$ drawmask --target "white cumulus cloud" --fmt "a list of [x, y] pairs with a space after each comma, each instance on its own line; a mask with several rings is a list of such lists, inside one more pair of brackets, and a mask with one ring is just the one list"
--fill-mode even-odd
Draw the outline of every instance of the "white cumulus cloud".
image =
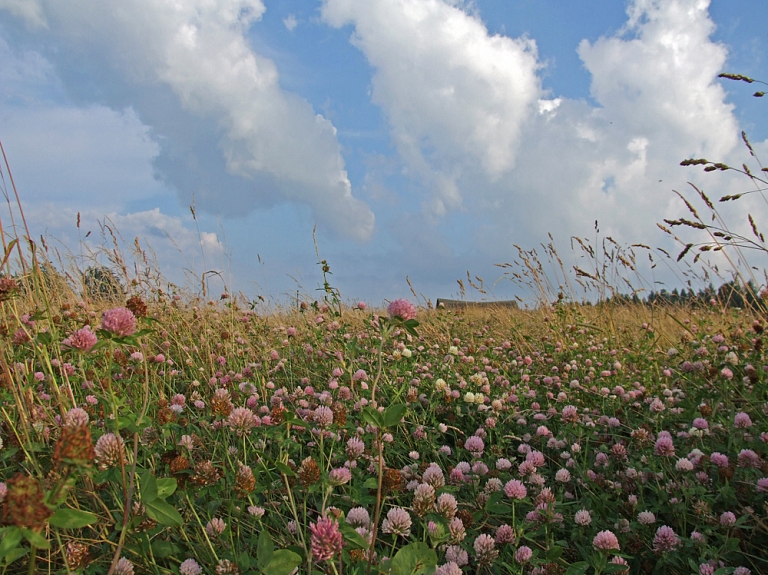
[[684, 186], [687, 179], [702, 181], [701, 173], [679, 168], [680, 160], [694, 156], [741, 163], [742, 150], [738, 148], [739, 126], [717, 76], [726, 64], [727, 48], [710, 39], [715, 27], [708, 13], [709, 0], [635, 0], [628, 2], [626, 25], [615, 34], [574, 46], [591, 76], [592, 103], [549, 93], [541, 88], [541, 65], [534, 40], [490, 34], [478, 13], [467, 9], [464, 3], [444, 0], [324, 0], [322, 16], [331, 27], [352, 26], [351, 42], [363, 53], [374, 69], [371, 100], [385, 111], [401, 160], [415, 178], [429, 179], [434, 193], [425, 211], [434, 216], [464, 210], [473, 223], [466, 249], [480, 259], [508, 257], [511, 243], [534, 246], [550, 231], [562, 238], [590, 233], [599, 219], [602, 231], [626, 242], [643, 241], [656, 231], [654, 223], [681, 211], [671, 188]]
[[463, 200], [454, 182], [462, 176], [464, 166], [479, 164], [487, 178], [494, 181], [514, 167], [524, 121], [536, 110], [541, 92], [535, 42], [529, 39], [490, 35], [479, 17], [462, 10], [459, 2], [447, 3], [441, 0], [373, 0], [363, 3], [352, 0], [324, 0], [321, 17], [335, 28], [352, 23], [354, 30], [351, 42], [363, 52], [374, 69], [372, 100], [386, 113], [400, 154], [410, 169], [434, 187], [437, 213], [460, 206]]
[[43, 45], [54, 40], [58, 50], [48, 53], [68, 89], [84, 102], [95, 101], [120, 109], [130, 106], [151, 129], [161, 148], [155, 165], [160, 177], [180, 191], [186, 200], [195, 195], [201, 208], [225, 215], [240, 215], [261, 206], [287, 200], [309, 205], [322, 224], [339, 234], [365, 240], [373, 231], [374, 219], [369, 207], [353, 196], [334, 126], [301, 97], [280, 88], [278, 71], [273, 61], [253, 51], [246, 37], [250, 28], [263, 14], [266, 6], [259, 0], [196, 0], [169, 2], [162, 0], [109, 0], [104, 2], [39, 0], [23, 11], [6, 1], [2, 6], [31, 23], [42, 19], [47, 26], [33, 37]]

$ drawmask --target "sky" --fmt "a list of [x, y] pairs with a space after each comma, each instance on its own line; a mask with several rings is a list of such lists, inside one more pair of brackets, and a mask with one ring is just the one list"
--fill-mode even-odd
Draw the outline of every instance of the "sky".
[[[196, 293], [205, 274], [209, 298], [226, 290], [279, 303], [301, 296], [321, 297], [321, 258], [331, 266], [329, 280], [345, 301], [381, 302], [401, 297], [461, 297], [461, 279], [468, 299], [501, 299], [529, 295], [510, 279], [517, 268], [496, 265], [520, 261], [516, 246], [528, 251], [553, 241], [565, 268], [591, 266], [571, 238], [575, 236], [598, 245], [608, 236], [622, 246], [641, 243], [676, 253], [679, 249], [655, 224], [687, 213], [673, 189], [687, 193], [693, 181], [713, 197], [750, 190], [748, 179], [678, 166], [684, 158], [701, 157], [738, 166], [751, 160], [739, 134], [745, 130], [758, 156], [768, 162], [768, 100], [751, 96], [761, 85], [717, 79], [722, 71], [768, 80], [768, 4], [763, 0], [104, 0], [0, 0], [0, 135], [29, 226], [66, 265], [110, 264], [100, 246], [110, 246], [110, 229], [122, 240], [128, 260], [134, 243], [153, 252], [156, 265], [168, 279]], [[732, 230], [748, 233], [745, 213], [765, 222], [767, 203], [754, 193], [737, 205], [721, 206]], [[644, 285], [673, 287], [683, 276], [663, 264], [654, 268], [644, 252], [636, 260]], [[4, 230], [11, 231], [9, 215], [3, 215]]]

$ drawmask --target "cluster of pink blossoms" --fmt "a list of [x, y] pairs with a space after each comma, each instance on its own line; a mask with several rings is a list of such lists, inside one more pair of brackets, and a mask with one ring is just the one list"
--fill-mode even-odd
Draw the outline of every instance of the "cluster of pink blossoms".
[[120, 307], [105, 311], [102, 317], [102, 328], [116, 336], [121, 337], [131, 336], [135, 333], [137, 325], [137, 320], [133, 313], [128, 308]]
[[417, 314], [417, 307], [406, 299], [398, 299], [393, 301], [388, 305], [387, 310], [388, 316], [391, 318], [399, 318], [404, 321], [407, 321], [415, 318]]

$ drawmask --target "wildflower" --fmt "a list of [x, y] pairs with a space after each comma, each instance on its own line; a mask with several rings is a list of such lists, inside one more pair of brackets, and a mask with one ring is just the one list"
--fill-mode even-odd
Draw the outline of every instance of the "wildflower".
[[65, 414], [64, 421], [64, 425], [68, 427], [75, 427], [86, 426], [89, 422], [89, 415], [84, 409], [76, 407], [71, 409]]
[[99, 469], [104, 470], [125, 463], [124, 443], [121, 437], [112, 433], [107, 433], [98, 439], [94, 448], [96, 459]]
[[61, 434], [56, 442], [52, 456], [52, 460], [54, 464], [54, 468], [58, 468], [63, 464], [72, 464], [89, 465], [95, 457], [95, 451], [92, 439], [90, 428], [84, 425], [66, 426], [61, 429]]
[[715, 465], [719, 467], [726, 468], [729, 466], [729, 460], [727, 456], [722, 454], [718, 452], [713, 452], [710, 456], [710, 462]]
[[320, 468], [316, 461], [311, 457], [306, 457], [301, 463], [297, 471], [298, 474], [301, 481], [305, 487], [317, 482], [320, 478]]
[[237, 565], [231, 561], [226, 559], [221, 559], [216, 568], [216, 575], [240, 575], [241, 571]]
[[316, 523], [310, 523], [311, 539], [311, 550], [312, 554], [317, 561], [330, 560], [336, 555], [341, 553], [343, 544], [343, 540], [338, 523], [335, 519], [328, 517], [321, 517]]
[[734, 525], [736, 521], [736, 517], [735, 514], [729, 511], [725, 511], [727, 512], [722, 513], [719, 519], [720, 526], [727, 526], [729, 527]]
[[534, 450], [529, 452], [526, 456], [526, 462], [531, 462], [536, 468], [540, 467], [544, 465], [545, 461], [544, 455], [539, 451]]
[[120, 307], [105, 311], [102, 317], [102, 328], [116, 336], [121, 337], [131, 336], [135, 333], [137, 325], [137, 320], [133, 313], [128, 308]]
[[353, 381], [364, 381], [368, 379], [368, 376], [365, 370], [362, 369], [358, 369], [353, 375], [352, 377]]
[[394, 507], [388, 511], [387, 516], [382, 523], [382, 532], [407, 537], [410, 535], [410, 530], [412, 523], [409, 513], [405, 510], [399, 507]]
[[364, 453], [365, 449], [365, 445], [363, 441], [356, 437], [351, 437], [347, 442], [345, 451], [348, 458], [353, 461], [357, 459]]
[[567, 405], [562, 409], [561, 414], [563, 421], [573, 423], [578, 422], [579, 417], [578, 408], [572, 405]]
[[679, 538], [672, 528], [665, 525], [657, 530], [653, 540], [653, 550], [657, 553], [661, 553], [673, 550], [680, 545], [681, 542]]
[[637, 519], [640, 524], [647, 525], [653, 524], [656, 520], [655, 516], [652, 512], [648, 511], [644, 511], [639, 513]]
[[189, 558], [180, 564], [179, 571], [180, 575], [202, 575], [203, 571], [199, 564], [192, 558]]
[[452, 518], [448, 523], [450, 540], [453, 543], [458, 543], [462, 541], [466, 536], [466, 530], [464, 526], [464, 523], [461, 518], [457, 517]]
[[187, 449], [191, 451], [194, 447], [194, 441], [190, 435], [182, 435], [178, 445]]
[[318, 406], [314, 411], [312, 417], [313, 421], [317, 423], [321, 428], [325, 428], [330, 426], [333, 422], [333, 411], [330, 407], [324, 406]]
[[739, 567], [738, 567], [733, 571], [733, 575], [751, 575], [751, 570], [745, 567], [741, 566]]
[[0, 301], [4, 301], [12, 298], [20, 289], [18, 282], [14, 279], [9, 277], [2, 277], [0, 280]]
[[574, 520], [577, 525], [584, 526], [588, 526], [592, 521], [591, 515], [589, 511], [585, 509], [580, 509], [582, 510], [577, 511], [574, 517]]
[[734, 428], [740, 428], [744, 429], [748, 428], [752, 426], [752, 422], [750, 416], [744, 412], [740, 412], [735, 415], [734, 420]]
[[737, 458], [737, 462], [739, 467], [746, 468], [758, 468], [760, 465], [760, 458], [753, 450], [749, 449], [744, 449], [739, 452]]
[[527, 489], [524, 484], [520, 480], [512, 479], [505, 484], [504, 489], [505, 494], [509, 497], [516, 500], [520, 500], [526, 497], [527, 493]]
[[708, 429], [708, 423], [706, 419], [700, 418], [695, 418], [692, 424], [694, 428], [702, 430]]
[[255, 489], [256, 481], [252, 469], [248, 466], [238, 462], [238, 471], [235, 478], [235, 487], [238, 492], [244, 495], [250, 493]]
[[259, 519], [263, 517], [265, 513], [265, 509], [262, 507], [253, 505], [248, 507], [247, 510], [250, 515]]
[[482, 439], [476, 435], [474, 435], [466, 439], [464, 446], [475, 457], [480, 457], [484, 450], [484, 443]]
[[593, 538], [593, 548], [600, 550], [620, 550], [620, 546], [617, 538], [615, 534], [609, 530], [605, 530], [600, 532]]
[[76, 569], [87, 566], [92, 560], [89, 549], [89, 546], [84, 543], [72, 540], [65, 545], [65, 555], [67, 563], [71, 569]]
[[207, 524], [205, 528], [206, 533], [211, 537], [217, 536], [221, 534], [226, 528], [226, 523], [222, 519], [218, 518], [212, 518]]
[[430, 485], [436, 489], [442, 488], [445, 484], [445, 480], [443, 472], [439, 465], [435, 463], [431, 463], [424, 472], [422, 476], [422, 481]]
[[354, 527], [363, 527], [368, 528], [371, 522], [369, 513], [364, 507], [354, 507], [348, 512], [345, 521]]
[[458, 511], [458, 504], [454, 496], [449, 493], [442, 493], [437, 499], [435, 505], [435, 511], [447, 519], [453, 519]]
[[660, 435], [655, 444], [654, 453], [659, 456], [673, 456], [675, 452], [674, 447], [673, 441], [671, 437], [667, 435]]
[[255, 427], [257, 423], [256, 417], [251, 410], [245, 407], [238, 407], [231, 411], [228, 417], [227, 424], [236, 434], [239, 438], [248, 435], [253, 427]]
[[450, 561], [438, 567], [434, 573], [434, 575], [462, 575], [463, 572], [460, 566], [456, 562]]
[[766, 477], [758, 479], [757, 484], [757, 491], [760, 492], [768, 492], [768, 477]]
[[562, 468], [556, 472], [555, 476], [555, 480], [562, 483], [567, 483], [571, 480], [571, 475], [568, 469]]
[[522, 564], [528, 562], [532, 557], [533, 553], [530, 547], [526, 546], [520, 546], [516, 551], [514, 555], [514, 560], [518, 563]]
[[693, 463], [687, 458], [680, 458], [676, 463], [675, 467], [678, 471], [682, 471], [686, 472], [688, 471], [692, 471], [694, 467]]
[[407, 321], [415, 318], [417, 314], [416, 306], [407, 300], [403, 299], [398, 299], [393, 301], [388, 305], [387, 310], [388, 316], [391, 318], [398, 318], [403, 321]]
[[348, 468], [344, 467], [332, 469], [329, 475], [329, 480], [331, 485], [335, 486], [339, 486], [347, 483], [351, 480], [352, 476], [351, 472]]
[[663, 402], [659, 398], [655, 398], [650, 404], [649, 408], [651, 412], [655, 413], [659, 413], [665, 410], [666, 408]]
[[473, 545], [478, 563], [481, 565], [490, 565], [498, 557], [499, 552], [495, 547], [495, 541], [489, 534], [480, 534], [475, 540]]
[[468, 554], [461, 546], [457, 545], [450, 545], [446, 548], [445, 557], [446, 561], [455, 563], [459, 566], [466, 565], [469, 561]]
[[495, 538], [496, 543], [501, 545], [502, 544], [513, 543], [515, 539], [514, 532], [511, 526], [507, 524], [503, 524], [497, 528]]
[[85, 353], [91, 350], [97, 342], [97, 337], [91, 329], [90, 325], [87, 325], [75, 331], [67, 338], [62, 341], [62, 345], [76, 350]]
[[18, 472], [14, 477], [3, 484], [0, 490], [4, 504], [2, 511], [2, 523], [35, 529], [43, 527], [51, 513], [50, 509], [44, 504], [44, 495], [42, 487], [37, 479]]
[[133, 565], [126, 557], [121, 557], [117, 563], [113, 572], [116, 575], [133, 575], [134, 571]]

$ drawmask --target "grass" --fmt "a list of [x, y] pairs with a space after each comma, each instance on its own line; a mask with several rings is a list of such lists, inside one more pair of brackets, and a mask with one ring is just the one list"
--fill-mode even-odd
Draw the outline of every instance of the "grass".
[[[206, 573], [357, 573], [466, 572], [607, 573], [628, 567], [632, 573], [707, 573], [708, 566], [765, 572], [768, 473], [763, 319], [749, 310], [628, 305], [588, 306], [564, 303], [533, 310], [419, 310], [416, 321], [387, 320], [385, 312], [318, 303], [304, 310], [258, 315], [236, 300], [216, 304], [163, 296], [149, 302], [133, 296], [129, 304], [139, 318], [135, 330], [116, 327], [102, 313], [116, 305], [104, 301], [99, 308], [74, 297], [35, 302], [41, 291], [6, 285], [2, 304], [3, 366], [0, 478], [5, 481], [0, 573], [197, 573], [190, 559]], [[88, 350], [74, 348], [72, 334], [89, 324], [99, 342]], [[385, 520], [395, 509], [410, 525]], [[516, 479], [525, 487], [523, 498], [512, 497]], [[316, 526], [326, 516], [328, 533]]]
[[[624, 249], [611, 238], [573, 239], [582, 260], [568, 271], [552, 243], [541, 246], [543, 256], [517, 246], [517, 260], [500, 265], [506, 276], [539, 303], [531, 308], [420, 309], [400, 299], [386, 310], [346, 304], [331, 283], [329, 263], [320, 259], [323, 298], [268, 312], [234, 294], [209, 302], [206, 272], [198, 278], [203, 298], [166, 284], [137, 240], [131, 266], [121, 253], [119, 235], [107, 225], [102, 231], [110, 247], [81, 259], [89, 269], [66, 274], [50, 262], [56, 251], [32, 241], [6, 164], [15, 203], [6, 189], [12, 230], [0, 230], [4, 254], [0, 279], [0, 573], [157, 574], [419, 574], [504, 573], [589, 575], [615, 572], [717, 575], [768, 573], [768, 402], [764, 290], [745, 253], [768, 251], [754, 219], [749, 215], [751, 235], [735, 234], [708, 196], [696, 189], [705, 217], [682, 195], [690, 215], [661, 227], [683, 246], [678, 256], [640, 244]], [[638, 275], [638, 254], [668, 265], [709, 252], [723, 255], [751, 305], [741, 310], [718, 298], [690, 305], [646, 304], [634, 297], [653, 287]], [[748, 194], [762, 200], [766, 180], [744, 166], [739, 171], [750, 179], [750, 191], [720, 199], [730, 203]], [[683, 282], [722, 276], [718, 266], [706, 263], [701, 277], [690, 266], [679, 273]], [[714, 172], [734, 168], [695, 158], [685, 162]], [[675, 236], [674, 227], [704, 235], [703, 241]], [[467, 276], [468, 285], [485, 295], [483, 280]]]

